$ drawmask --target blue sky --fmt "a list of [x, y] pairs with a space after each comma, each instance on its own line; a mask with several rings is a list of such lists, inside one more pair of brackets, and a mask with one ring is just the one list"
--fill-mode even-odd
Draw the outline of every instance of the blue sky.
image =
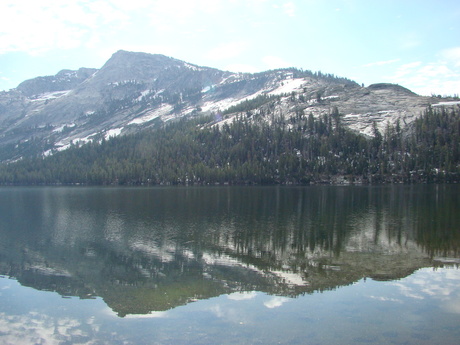
[[62, 69], [76, 69], [80, 67], [100, 68], [118, 49], [164, 54], [199, 65], [233, 71], [254, 72], [283, 67], [295, 67], [343, 76], [367, 85], [380, 82], [398, 83], [420, 94], [429, 95], [433, 93], [445, 95], [460, 94], [460, 0], [388, 0], [380, 1], [366, 0], [109, 0], [1, 0], [0, 5], [0, 91], [16, 87], [21, 81], [38, 76], [53, 75]]

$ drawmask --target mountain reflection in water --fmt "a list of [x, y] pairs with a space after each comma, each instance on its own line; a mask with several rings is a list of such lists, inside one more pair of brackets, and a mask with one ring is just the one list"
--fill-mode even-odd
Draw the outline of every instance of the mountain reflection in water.
[[0, 274], [16, 278], [22, 285], [41, 290], [55, 291], [64, 296], [77, 296], [84, 298], [102, 297], [109, 307], [121, 316], [167, 310], [193, 301], [236, 292], [260, 291], [273, 295], [289, 297], [345, 286], [367, 277], [377, 280], [392, 280], [408, 276], [419, 268], [458, 265], [460, 237], [459, 186], [435, 186], [327, 187], [252, 187], [144, 188], [4, 188], [0, 190]]

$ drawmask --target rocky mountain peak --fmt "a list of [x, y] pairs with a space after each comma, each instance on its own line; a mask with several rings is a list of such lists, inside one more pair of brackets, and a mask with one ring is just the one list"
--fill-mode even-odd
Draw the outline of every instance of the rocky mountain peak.
[[[84, 143], [126, 133], [130, 133], [178, 118], [225, 112], [225, 118], [217, 116], [222, 121], [231, 122], [243, 116], [251, 121], [271, 123], [277, 117], [288, 119], [311, 114], [315, 117], [330, 114], [331, 110], [337, 108], [344, 123], [357, 132], [372, 135], [372, 127], [375, 122], [382, 130], [387, 123], [399, 122], [404, 126], [409, 125], [429, 105], [453, 100], [419, 96], [400, 85], [383, 83], [362, 87], [352, 80], [318, 72], [305, 71], [292, 68], [255, 73], [235, 73], [199, 66], [159, 54], [139, 53], [119, 50], [100, 69], [84, 68], [77, 70], [62, 70], [54, 76], [39, 77], [24, 81], [16, 89], [0, 94], [0, 161], [18, 159], [26, 152], [44, 153], [65, 149], [73, 143]], [[44, 145], [32, 149], [31, 137]]]
[[18, 85], [16, 89], [26, 96], [29, 97], [49, 92], [61, 91], [74, 89], [97, 71], [97, 69], [91, 68], [81, 68], [77, 70], [67, 70], [69, 69], [62, 70], [53, 76], [49, 76], [39, 77], [27, 80]]
[[109, 77], [114, 81], [134, 80], [147, 81], [154, 80], [164, 70], [169, 68], [182, 66], [186, 63], [160, 54], [153, 54], [134, 52], [119, 50], [104, 64], [99, 73], [99, 78]]

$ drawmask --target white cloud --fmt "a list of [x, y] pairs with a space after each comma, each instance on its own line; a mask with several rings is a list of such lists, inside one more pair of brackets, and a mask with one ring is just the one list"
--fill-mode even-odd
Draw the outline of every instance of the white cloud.
[[407, 63], [402, 65], [401, 68], [402, 69], [406, 70], [408, 69], [412, 69], [417, 67], [423, 64], [422, 63], [421, 61], [414, 61], [416, 62]]
[[[30, 1], [3, 0], [0, 4], [0, 54], [20, 51], [35, 55], [58, 49], [64, 50], [84, 47], [96, 50], [106, 47], [115, 38], [122, 35], [129, 30], [139, 33], [135, 30], [141, 30], [151, 38], [151, 34], [145, 33], [146, 29], [150, 30], [155, 29], [156, 33], [163, 34], [169, 30], [182, 31], [187, 27], [194, 31], [206, 29], [201, 26], [197, 28], [195, 20], [197, 14], [211, 15], [221, 10], [224, 2], [216, 0], [193, 0], [185, 2], [178, 0], [161, 1], [141, 0], [90, 0], [84, 1], [74, 0], [64, 1], [52, 0]], [[174, 53], [171, 48], [161, 50], [161, 53]], [[118, 45], [112, 52], [121, 49], [129, 49]], [[147, 47], [144, 51], [152, 52], [151, 48]], [[116, 39], [117, 43], [122, 40]]]
[[250, 291], [252, 292], [238, 292], [230, 294], [227, 297], [228, 299], [233, 300], [240, 301], [245, 300], [249, 300], [255, 298], [257, 295], [258, 294], [254, 291]]
[[134, 10], [147, 8], [152, 5], [152, 1], [150, 0], [128, 0], [130, 1], [122, 0], [111, 0], [111, 3], [117, 8], [123, 11], [132, 11]]
[[143, 319], [160, 318], [164, 318], [168, 316], [168, 313], [166, 312], [156, 311], [158, 312], [151, 312], [147, 314], [130, 314], [125, 316], [126, 319]]
[[207, 53], [206, 56], [211, 59], [218, 60], [234, 58], [240, 55], [249, 47], [249, 43], [245, 41], [237, 41], [233, 42], [227, 43], [214, 48]]
[[289, 298], [276, 296], [269, 300], [265, 302], [264, 301], [264, 306], [271, 309], [279, 307], [290, 300]]
[[245, 64], [230, 64], [226, 66], [225, 65], [224, 70], [234, 72], [253, 73], [259, 72], [257, 71], [259, 70], [255, 67], [251, 65]]
[[218, 12], [221, 8], [222, 3], [221, 1], [213, 0], [202, 0], [198, 3], [200, 3], [200, 10], [205, 13], [209, 14], [213, 14]]
[[0, 4], [0, 54], [15, 51], [22, 51], [31, 54], [38, 54], [53, 49], [68, 49], [80, 47], [90, 37], [95, 34], [95, 29], [103, 27], [107, 30], [111, 29], [110, 25], [114, 25], [118, 28], [122, 27], [128, 20], [128, 16], [121, 10], [113, 6], [108, 1], [94, 1], [90, 2], [72, 1], [64, 2], [55, 0], [27, 1], [4, 0]]
[[380, 66], [394, 63], [400, 61], [399, 57], [398, 59], [387, 60], [383, 61], [379, 61], [370, 63], [363, 65], [363, 67], [369, 67]]
[[215, 305], [210, 308], [210, 310], [216, 317], [220, 318], [224, 318], [226, 315], [227, 314], [223, 311], [221, 306], [219, 305]]
[[296, 7], [294, 3], [293, 2], [289, 2], [284, 4], [283, 5], [283, 9], [286, 15], [287, 14], [289, 16], [294, 17], [296, 12]]
[[431, 63], [421, 67], [418, 72], [422, 75], [426, 77], [448, 77], [455, 76], [455, 74], [450, 68], [443, 64], [435, 63]]
[[408, 284], [403, 283], [405, 282], [398, 283], [400, 282], [396, 283], [392, 283], [391, 285], [398, 287], [401, 295], [409, 298], [421, 300], [425, 299], [426, 298], [423, 294], [422, 295], [418, 289], [414, 288]]
[[392, 77], [394, 80], [398, 80], [398, 79], [407, 75], [414, 72], [414, 70], [418, 67], [422, 65], [422, 62], [418, 61], [414, 62], [408, 63], [402, 65], [398, 67], [395, 73]]
[[[32, 312], [25, 315], [8, 315], [4, 313], [0, 313], [0, 342], [3, 344], [49, 344], [74, 343], [77, 341], [81, 344], [92, 344], [91, 336], [82, 330], [82, 324], [77, 320], [69, 318], [60, 319], [58, 320], [45, 315], [40, 315]], [[94, 329], [93, 325], [89, 325], [86, 329], [90, 331]]]
[[246, 316], [242, 313], [240, 309], [231, 307], [222, 306], [218, 304], [209, 308], [209, 311], [213, 314], [218, 318], [225, 320], [229, 322], [237, 324], [241, 324], [246, 323]]
[[276, 56], [265, 56], [262, 60], [265, 65], [266, 65], [268, 69], [274, 69], [281, 68], [292, 67], [290, 64], [281, 58]]
[[[246, 64], [233, 63], [225, 66], [224, 70], [235, 72], [254, 73], [267, 70], [273, 69], [293, 67], [290, 63], [279, 57], [275, 56], [266, 56], [262, 58], [262, 65], [255, 67], [257, 66]], [[225, 56], [224, 51], [226, 50], [222, 48], [222, 57]], [[217, 57], [217, 53], [215, 57]]]
[[434, 94], [447, 95], [460, 94], [460, 71], [456, 65], [456, 51], [454, 50], [441, 54], [441, 59], [437, 61], [428, 63], [424, 63], [420, 61], [413, 62], [401, 65], [395, 71], [393, 75], [389, 77], [390, 81], [404, 86], [421, 95], [429, 95]]
[[407, 50], [412, 49], [421, 45], [421, 41], [418, 34], [415, 32], [408, 32], [403, 34], [402, 34], [399, 39], [399, 45], [401, 49]]
[[171, 21], [170, 25], [176, 25], [175, 21], [181, 22], [185, 21], [191, 17], [192, 17], [196, 9], [194, 1], [185, 1], [170, 0], [166, 1], [157, 1], [153, 7], [152, 15], [153, 19], [161, 22], [164, 21]]
[[82, 14], [85, 14], [94, 20], [95, 19], [97, 20], [97, 24], [92, 26], [94, 28], [98, 26], [106, 25], [112, 23], [116, 23], [118, 29], [122, 24], [126, 24], [129, 20], [129, 15], [121, 8], [117, 7], [106, 1], [95, 1], [89, 3], [86, 11], [81, 9]]
[[120, 45], [109, 46], [102, 49], [98, 49], [99, 54], [105, 61], [109, 59], [115, 52], [119, 50], [123, 50], [133, 52], [141, 52], [153, 54], [161, 54], [172, 57], [179, 58], [176, 56], [177, 52], [174, 47], [166, 45], [148, 45], [118, 44]]
[[216, 15], [227, 4], [223, 1], [217, 0], [191, 0], [187, 1], [179, 0], [170, 0], [166, 1], [160, 0], [156, 0], [147, 10], [151, 19], [151, 24], [158, 32], [163, 33], [170, 31], [176, 31], [179, 29], [186, 27], [193, 30], [198, 25], [203, 24], [195, 19], [199, 18], [206, 19], [202, 16], [209, 16]]
[[459, 288], [460, 276], [460, 271], [456, 269], [439, 269], [435, 271], [431, 268], [425, 268], [418, 271], [413, 275], [398, 282], [391, 283], [388, 285], [396, 286], [402, 296], [419, 300], [429, 299], [433, 301], [448, 312], [459, 314], [460, 312], [460, 292]]
[[[115, 41], [121, 43], [123, 36], [131, 34], [134, 40], [141, 36], [144, 41], [155, 39], [155, 35], [172, 36], [180, 33], [181, 37], [192, 35], [198, 39], [203, 36], [203, 32], [215, 29], [215, 25], [227, 33], [235, 28], [235, 22], [238, 18], [248, 16], [252, 25], [254, 17], [248, 8], [266, 6], [267, 0], [234, 0], [230, 1], [214, 0], [164, 0], [71, 0], [67, 1], [51, 0], [32, 1], [2, 0], [0, 4], [0, 54], [19, 51], [34, 55], [60, 49], [89, 48], [93, 50], [105, 47]], [[209, 53], [217, 59], [221, 53], [231, 58], [237, 56], [248, 45], [240, 42], [217, 48]], [[285, 12], [292, 13], [293, 9], [292, 3], [285, 3]], [[234, 19], [234, 14], [238, 14]], [[116, 47], [115, 51], [121, 47]]]
[[375, 296], [371, 295], [370, 298], [373, 299], [384, 302], [392, 302], [401, 303], [403, 302], [399, 299], [392, 298], [381, 296]]
[[449, 63], [451, 63], [456, 67], [460, 67], [460, 47], [456, 47], [454, 48], [447, 49], [443, 51], [442, 51], [440, 55], [444, 59]]

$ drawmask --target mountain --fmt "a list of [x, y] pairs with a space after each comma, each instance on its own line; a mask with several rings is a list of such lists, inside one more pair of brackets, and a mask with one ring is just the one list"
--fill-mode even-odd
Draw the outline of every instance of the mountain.
[[[76, 71], [64, 70], [54, 76], [40, 77], [22, 82], [18, 87], [9, 91], [0, 92], [0, 162], [14, 161], [26, 156], [47, 155], [67, 148], [73, 143], [83, 143], [135, 132], [179, 118], [216, 113], [216, 121], [229, 122], [242, 113], [255, 116], [252, 121], [269, 122], [280, 116], [288, 119], [300, 113], [311, 114], [317, 118], [323, 114], [330, 114], [335, 106], [343, 116], [343, 121], [349, 128], [366, 135], [372, 135], [372, 124], [376, 122], [381, 131], [387, 123], [394, 124], [398, 121], [406, 127], [428, 106], [440, 103], [441, 99], [420, 96], [400, 86], [391, 84], [377, 84], [363, 87], [350, 80], [326, 74], [294, 69], [282, 69], [253, 74], [245, 73], [233, 73], [196, 65], [162, 55], [117, 51], [100, 69], [82, 68]], [[248, 111], [238, 105], [251, 100], [258, 100]], [[442, 99], [445, 106], [451, 99]]]

